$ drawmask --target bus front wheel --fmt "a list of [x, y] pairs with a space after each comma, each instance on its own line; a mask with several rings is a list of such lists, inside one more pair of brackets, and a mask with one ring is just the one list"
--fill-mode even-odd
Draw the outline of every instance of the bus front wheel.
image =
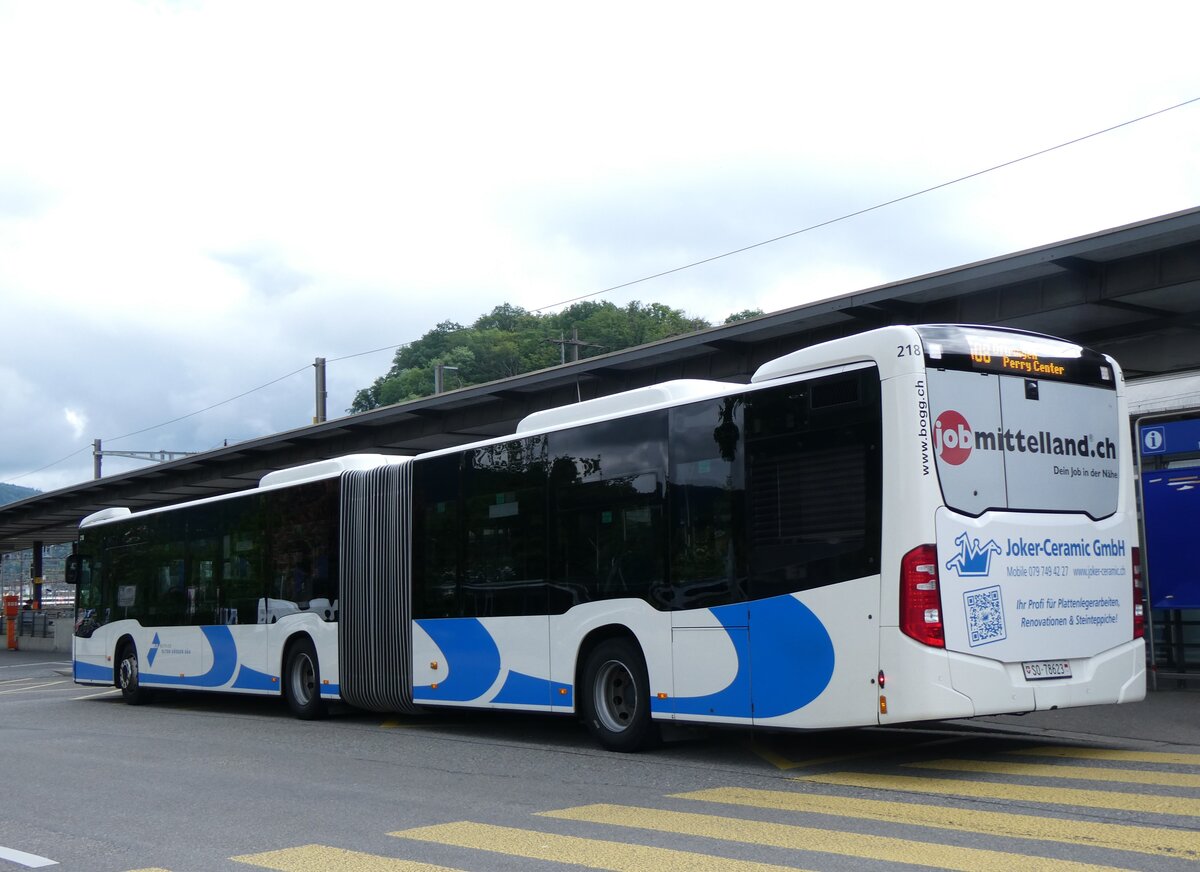
[[320, 677], [318, 659], [312, 642], [306, 637], [297, 642], [289, 649], [284, 672], [284, 692], [290, 709], [296, 717], [305, 720], [311, 720], [323, 717], [325, 710], [324, 704], [320, 697]]
[[149, 691], [141, 685], [138, 657], [135, 645], [131, 642], [127, 642], [122, 648], [118, 658], [117, 675], [117, 685], [125, 702], [131, 705], [140, 705], [146, 703], [149, 699]]
[[651, 718], [647, 668], [639, 646], [631, 639], [617, 638], [604, 641], [591, 651], [585, 662], [581, 700], [582, 715], [589, 730], [602, 746], [613, 751], [629, 752], [655, 745], [659, 732]]

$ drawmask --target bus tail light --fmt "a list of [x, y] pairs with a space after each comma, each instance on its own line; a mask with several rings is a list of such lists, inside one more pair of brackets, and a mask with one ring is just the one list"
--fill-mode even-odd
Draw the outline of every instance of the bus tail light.
[[919, 642], [933, 647], [944, 648], [945, 644], [938, 574], [937, 552], [934, 544], [926, 544], [913, 549], [902, 557], [900, 601], [900, 628], [902, 632]]
[[1133, 639], [1144, 638], [1145, 632], [1144, 597], [1140, 556], [1140, 547], [1135, 546], [1131, 550], [1132, 556], [1133, 602]]

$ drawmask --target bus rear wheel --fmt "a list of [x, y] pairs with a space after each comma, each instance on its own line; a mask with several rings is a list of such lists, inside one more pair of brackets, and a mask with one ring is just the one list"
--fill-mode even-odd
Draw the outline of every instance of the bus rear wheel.
[[647, 671], [644, 658], [637, 644], [629, 639], [617, 638], [604, 641], [590, 652], [584, 664], [581, 703], [582, 715], [589, 730], [602, 746], [612, 751], [631, 752], [657, 744], [660, 733], [651, 718]]
[[125, 702], [131, 705], [140, 705], [149, 701], [150, 692], [141, 685], [139, 665], [136, 647], [132, 642], [127, 642], [121, 649], [118, 659], [116, 682]]
[[284, 672], [283, 689], [289, 708], [297, 718], [305, 720], [319, 719], [325, 715], [325, 707], [320, 695], [320, 680], [319, 665], [315, 649], [311, 641], [306, 637], [293, 644], [288, 652]]

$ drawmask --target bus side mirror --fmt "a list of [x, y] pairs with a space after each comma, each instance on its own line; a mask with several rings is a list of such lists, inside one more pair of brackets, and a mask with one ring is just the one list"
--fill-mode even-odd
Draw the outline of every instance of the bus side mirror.
[[78, 586], [81, 574], [81, 559], [79, 555], [75, 554], [71, 554], [66, 557], [64, 567], [64, 579], [65, 583], [72, 586]]

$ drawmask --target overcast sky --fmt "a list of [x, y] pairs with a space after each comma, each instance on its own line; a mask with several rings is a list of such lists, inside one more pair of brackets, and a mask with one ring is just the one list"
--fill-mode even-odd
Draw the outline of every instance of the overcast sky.
[[[31, 2], [0, 5], [0, 480], [50, 490], [91, 478], [91, 440], [122, 450], [200, 450], [307, 425], [313, 414], [312, 360], [327, 357], [330, 417], [389, 367], [394, 349], [447, 319], [468, 323], [501, 302], [537, 309], [861, 210], [1200, 97], [1195, 58], [1197, 4], [1018, 3], [700, 3], [273, 3]], [[776, 310], [1200, 205], [1200, 107], [1198, 102], [967, 181], [761, 248], [594, 299], [659, 301], [716, 322], [745, 307]], [[300, 369], [287, 379], [176, 423], [117, 439], [221, 402]], [[136, 467], [135, 461], [105, 460], [107, 473]]]

